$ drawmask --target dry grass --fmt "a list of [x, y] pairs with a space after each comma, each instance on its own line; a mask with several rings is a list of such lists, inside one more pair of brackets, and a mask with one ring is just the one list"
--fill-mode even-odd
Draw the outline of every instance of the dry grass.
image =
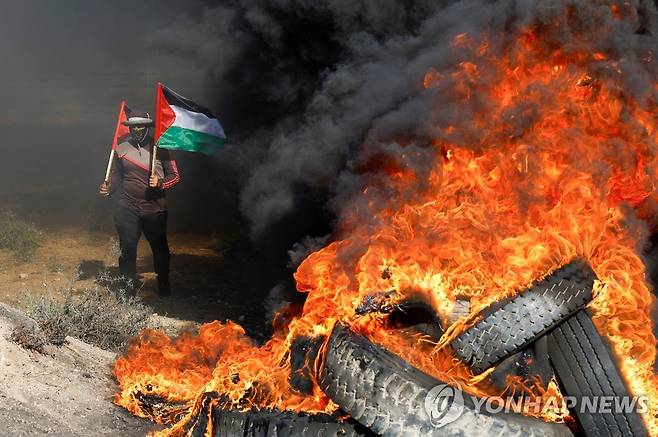
[[42, 233], [34, 224], [18, 219], [13, 212], [6, 210], [0, 210], [0, 249], [5, 249], [11, 251], [18, 260], [24, 262], [31, 260], [35, 252], [41, 245], [43, 241], [43, 237]]
[[69, 288], [50, 295], [42, 295], [35, 299], [28, 297], [27, 312], [38, 324], [50, 343], [61, 344], [68, 335], [107, 350], [119, 351], [125, 347], [131, 338], [138, 334], [140, 330], [144, 328], [151, 313], [149, 309], [143, 305], [139, 299], [131, 296], [130, 285], [120, 278], [108, 278], [107, 274], [97, 281], [100, 285], [90, 289], [74, 292]]
[[20, 323], [14, 327], [9, 338], [9, 339], [24, 348], [29, 350], [33, 350], [40, 353], [44, 353], [44, 347], [48, 344], [48, 340], [38, 326], [30, 323]]

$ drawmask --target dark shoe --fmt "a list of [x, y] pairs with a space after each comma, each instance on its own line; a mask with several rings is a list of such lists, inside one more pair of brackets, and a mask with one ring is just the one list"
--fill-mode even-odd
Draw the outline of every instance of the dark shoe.
[[171, 289], [170, 284], [168, 279], [162, 280], [158, 279], [158, 294], [161, 296], [170, 296], [171, 294]]

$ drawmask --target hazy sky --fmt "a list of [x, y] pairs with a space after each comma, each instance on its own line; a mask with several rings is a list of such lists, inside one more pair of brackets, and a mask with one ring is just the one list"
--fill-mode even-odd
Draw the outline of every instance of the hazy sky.
[[172, 58], [152, 48], [149, 39], [154, 33], [184, 19], [195, 20], [202, 12], [203, 6], [213, 2], [195, 0], [182, 2], [155, 0], [136, 1], [38, 0], [4, 1], [0, 18], [0, 130], [3, 134], [3, 158], [0, 165], [0, 193], [28, 190], [42, 179], [52, 180], [57, 185], [99, 179], [112, 135], [120, 100], [124, 98], [134, 107], [153, 110], [155, 83], [162, 81], [190, 97], [203, 101], [204, 93], [201, 85], [202, 69], [188, 62]]
[[25, 115], [44, 117], [41, 121], [64, 124], [73, 121], [98, 117], [108, 104], [112, 105], [122, 95], [144, 106], [152, 84], [160, 80], [181, 81], [194, 76], [199, 67], [167, 58], [149, 47], [148, 38], [156, 32], [186, 17], [192, 18], [201, 13], [202, 1], [161, 1], [150, 0], [137, 2], [122, 0], [106, 2], [75, 0], [22, 0], [5, 2], [0, 20], [0, 63], [0, 91], [5, 102], [2, 114], [2, 123], [20, 123], [31, 119]]
[[[180, 22], [197, 23], [205, 7], [214, 5], [214, 1], [130, 0], [97, 1], [81, 0], [1, 0], [0, 24], [0, 149], [0, 208], [30, 209], [36, 217], [79, 217], [95, 207], [95, 191], [103, 177], [120, 101], [124, 97], [130, 106], [152, 111], [154, 107], [155, 86], [159, 80], [185, 95], [207, 105], [213, 105], [204, 88], [204, 68], [185, 59], [177, 59], [153, 47], [152, 36]], [[190, 170], [185, 186], [194, 190], [194, 184], [190, 184]], [[200, 158], [184, 156], [182, 161]]]

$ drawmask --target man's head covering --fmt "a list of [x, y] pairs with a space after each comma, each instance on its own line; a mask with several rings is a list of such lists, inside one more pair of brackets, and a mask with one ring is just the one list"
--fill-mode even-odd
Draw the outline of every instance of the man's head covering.
[[126, 126], [145, 127], [149, 127], [154, 125], [154, 121], [150, 117], [149, 113], [145, 111], [139, 110], [132, 110], [128, 119], [121, 124]]

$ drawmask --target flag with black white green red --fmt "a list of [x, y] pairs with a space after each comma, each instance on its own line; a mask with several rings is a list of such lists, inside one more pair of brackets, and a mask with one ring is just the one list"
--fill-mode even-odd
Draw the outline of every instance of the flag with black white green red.
[[208, 109], [197, 104], [159, 83], [157, 91], [156, 103], [155, 140], [158, 147], [168, 149], [203, 153], [211, 155], [223, 146], [226, 138], [224, 131], [219, 121]]

